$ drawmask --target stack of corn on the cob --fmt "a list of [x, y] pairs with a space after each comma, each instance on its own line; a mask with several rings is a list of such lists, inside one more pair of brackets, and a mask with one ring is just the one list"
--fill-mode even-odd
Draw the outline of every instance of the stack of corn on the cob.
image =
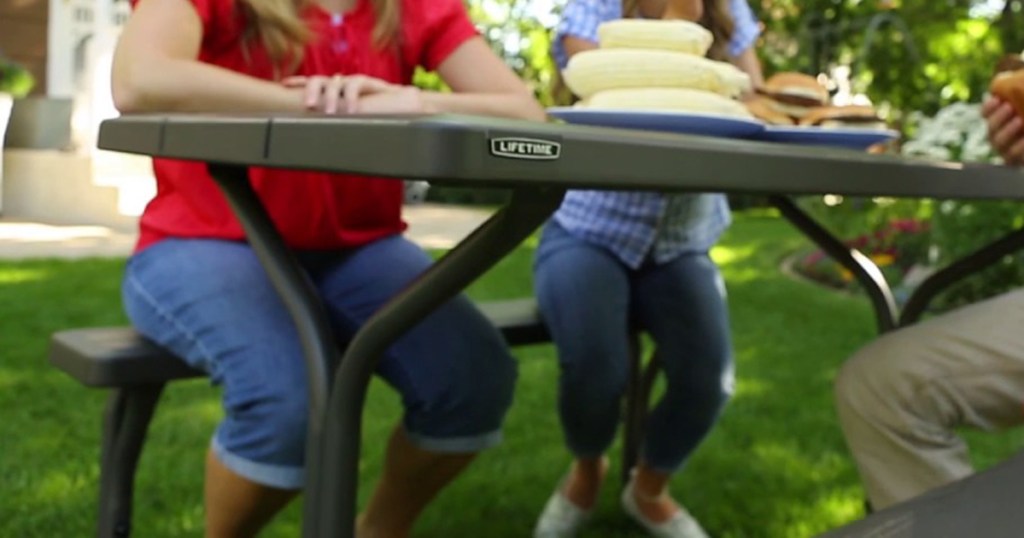
[[624, 19], [602, 24], [598, 30], [599, 48], [578, 53], [572, 56], [563, 73], [566, 84], [581, 100], [578, 106], [596, 109], [622, 109], [687, 111], [750, 118], [751, 114], [734, 98], [750, 88], [750, 78], [731, 64], [711, 60], [704, 57], [712, 42], [712, 34], [698, 24], [679, 20], [658, 20]]

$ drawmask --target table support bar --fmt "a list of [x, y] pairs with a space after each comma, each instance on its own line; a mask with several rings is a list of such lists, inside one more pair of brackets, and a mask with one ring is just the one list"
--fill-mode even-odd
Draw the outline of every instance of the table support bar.
[[[295, 325], [301, 343], [306, 364], [310, 395], [309, 407], [310, 419], [308, 428], [306, 453], [307, 461], [318, 455], [322, 437], [323, 418], [328, 399], [330, 377], [340, 360], [340, 354], [323, 305], [311, 282], [277, 231], [250, 183], [247, 167], [209, 163], [208, 170], [226, 197], [234, 213], [238, 218], [250, 244]], [[306, 472], [306, 491], [321, 478], [317, 472]]]
[[856, 276], [868, 295], [876, 315], [878, 333], [884, 333], [896, 328], [899, 316], [896, 303], [887, 281], [878, 266], [861, 252], [844, 244], [815, 221], [795, 204], [790, 198], [782, 196], [769, 196], [770, 201], [782, 214], [787, 219], [831, 257]]
[[308, 461], [306, 465], [321, 477], [314, 490], [307, 488], [303, 535], [307, 538], [351, 538], [354, 533], [362, 416], [367, 387], [379, 357], [397, 338], [439, 306], [456, 295], [516, 247], [553, 213], [562, 200], [564, 189], [544, 188], [522, 188], [513, 191], [511, 201], [423, 274], [401, 293], [382, 307], [365, 325], [348, 347], [335, 377], [325, 422], [322, 452], [317, 459]]
[[1024, 248], [1024, 227], [1010, 232], [993, 242], [960, 259], [925, 279], [915, 290], [904, 306], [900, 319], [900, 326], [906, 326], [917, 322], [933, 298], [950, 286], [960, 281], [970, 275], [986, 268], [997, 262], [1005, 256]]

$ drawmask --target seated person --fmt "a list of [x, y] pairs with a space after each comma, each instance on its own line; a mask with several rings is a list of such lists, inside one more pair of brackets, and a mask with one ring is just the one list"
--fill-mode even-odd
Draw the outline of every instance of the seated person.
[[[973, 472], [966, 445], [955, 429], [965, 427], [994, 431], [1024, 423], [1024, 341], [1017, 333], [1024, 325], [1024, 290], [1018, 289], [886, 334], [859, 350], [842, 368], [835, 385], [836, 404], [840, 422], [873, 509], [881, 509], [909, 499], [937, 487], [964, 478]], [[990, 142], [1009, 167], [1024, 164], [1024, 132], [1021, 118], [1008, 103], [993, 97], [985, 101], [982, 111], [988, 125]]]
[[[607, 471], [606, 452], [614, 440], [629, 369], [629, 320], [632, 315], [654, 339], [668, 383], [666, 393], [650, 413], [640, 460], [621, 498], [622, 508], [653, 536], [665, 538], [699, 538], [707, 536], [697, 521], [669, 495], [668, 483], [715, 424], [731, 393], [733, 384], [732, 351], [724, 282], [708, 251], [731, 221], [727, 201], [723, 194], [666, 194], [655, 192], [570, 191], [556, 214], [544, 228], [535, 261], [535, 285], [539, 306], [558, 350], [560, 369], [558, 411], [568, 449], [574, 460], [567, 478], [556, 486], [535, 525], [535, 538], [573, 537], [591, 514]], [[760, 83], [760, 65], [751, 47], [760, 33], [746, 0], [675, 0], [669, 1], [571, 0], [564, 9], [552, 52], [563, 69], [571, 55], [599, 46], [597, 34], [599, 23], [632, 16], [700, 21], [717, 37], [709, 56], [716, 60], [729, 61], [750, 74], [755, 85]]]
[[[338, 114], [460, 112], [542, 120], [545, 114], [530, 92], [478, 34], [459, 0], [139, 0], [120, 38], [113, 64], [113, 99], [121, 112], [265, 112]], [[206, 460], [205, 516], [207, 537], [253, 536], [303, 488], [309, 398], [306, 368], [297, 332], [240, 227], [203, 163], [158, 159], [154, 163], [158, 190], [141, 217], [139, 245], [127, 265], [122, 291], [128, 316], [140, 332], [222, 383], [225, 418], [213, 434]], [[499, 333], [465, 296], [459, 296], [434, 312], [395, 343], [381, 359], [376, 371], [401, 394], [405, 414], [389, 439], [381, 477], [357, 524], [359, 537], [406, 537], [423, 508], [484, 449], [499, 442], [501, 425], [512, 398], [517, 369]], [[336, 338], [343, 346], [375, 311], [432, 264], [430, 256], [402, 236], [402, 181], [361, 176], [250, 167], [249, 180], [322, 300]], [[452, 93], [424, 92], [410, 85], [416, 66], [437, 71]]]

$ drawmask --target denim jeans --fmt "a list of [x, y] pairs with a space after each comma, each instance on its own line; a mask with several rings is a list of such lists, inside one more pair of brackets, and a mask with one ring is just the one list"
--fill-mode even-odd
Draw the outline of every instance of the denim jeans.
[[621, 401], [628, 379], [629, 327], [632, 322], [647, 331], [655, 342], [667, 382], [666, 392], [650, 413], [642, 450], [644, 463], [657, 470], [670, 473], [678, 469], [714, 424], [733, 389], [733, 369], [728, 317], [723, 279], [706, 252], [682, 255], [664, 264], [647, 263], [634, 271], [605, 249], [576, 237], [552, 220], [545, 226], [535, 260], [534, 277], [539, 305], [558, 350], [560, 369], [558, 410], [569, 450], [577, 457], [598, 457], [611, 446], [618, 426]]
[[[122, 291], [127, 313], [139, 331], [192, 364], [209, 372], [214, 383], [223, 385], [224, 418], [211, 441], [214, 452], [229, 469], [257, 483], [288, 489], [301, 488], [308, 407], [307, 374], [296, 330], [250, 247], [246, 243], [203, 239], [171, 239], [150, 246], [129, 259]], [[382, 358], [376, 371], [401, 394], [404, 410], [403, 426], [415, 443], [423, 449], [438, 452], [476, 452], [499, 441], [501, 423], [511, 401], [516, 373], [515, 364], [500, 335], [467, 298], [460, 296], [438, 309], [394, 344]], [[421, 249], [397, 235], [351, 251], [299, 253], [299, 260], [322, 299], [338, 340], [343, 346], [370, 315], [432, 263]]]

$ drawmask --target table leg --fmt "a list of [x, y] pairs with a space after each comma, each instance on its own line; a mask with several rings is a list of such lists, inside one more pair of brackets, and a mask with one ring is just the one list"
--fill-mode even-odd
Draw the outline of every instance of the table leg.
[[[274, 226], [264, 207], [249, 183], [247, 167], [210, 163], [208, 167], [211, 175], [225, 195], [234, 213], [241, 223], [249, 242], [296, 326], [306, 363], [310, 395], [306, 455], [307, 462], [319, 457], [319, 449], [323, 435], [322, 428], [324, 415], [328, 398], [330, 377], [339, 362], [340, 354], [323, 305], [313, 286]], [[321, 474], [309, 471], [306, 475], [306, 491], [316, 487]]]
[[858, 250], [846, 245], [816, 222], [786, 196], [769, 196], [770, 202], [794, 225], [831, 257], [852, 273], [863, 287], [868, 295], [875, 313], [879, 333], [887, 332], [897, 327], [898, 310], [889, 285], [881, 271], [873, 261]]
[[960, 259], [925, 279], [914, 291], [904, 306], [899, 322], [899, 326], [906, 326], [917, 322], [926, 309], [932, 299], [951, 285], [997, 262], [1005, 256], [1016, 251], [1024, 249], [1024, 227], [1010, 232], [989, 244], [984, 246], [965, 257]]
[[331, 392], [321, 451], [317, 458], [307, 461], [307, 468], [317, 470], [307, 474], [322, 476], [321, 480], [306, 490], [303, 536], [307, 538], [352, 537], [354, 532], [362, 415], [367, 387], [378, 358], [401, 334], [424, 318], [437, 307], [456, 295], [530, 235], [558, 207], [564, 194], [564, 189], [522, 188], [514, 191], [510, 202], [423, 274], [405, 290], [381, 308], [364, 326], [350, 343], [337, 372]]

